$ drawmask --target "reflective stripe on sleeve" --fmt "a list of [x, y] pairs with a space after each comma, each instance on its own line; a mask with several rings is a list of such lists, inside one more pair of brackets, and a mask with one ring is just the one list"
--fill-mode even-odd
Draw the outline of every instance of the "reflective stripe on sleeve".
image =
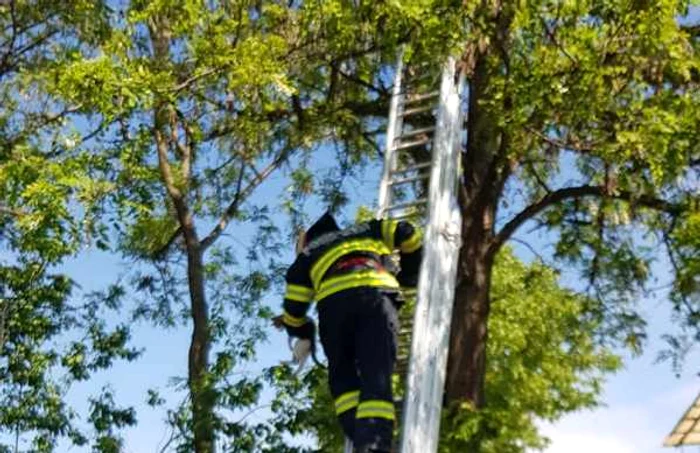
[[284, 310], [282, 319], [284, 324], [290, 327], [301, 327], [307, 323], [307, 317], [297, 317], [293, 316]]
[[314, 297], [314, 290], [300, 285], [288, 284], [286, 290], [284, 297], [291, 300], [299, 302], [311, 302]]

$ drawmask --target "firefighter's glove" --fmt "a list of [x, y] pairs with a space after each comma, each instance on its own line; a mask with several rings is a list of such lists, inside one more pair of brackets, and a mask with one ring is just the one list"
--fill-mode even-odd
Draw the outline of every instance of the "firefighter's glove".
[[272, 318], [273, 325], [276, 329], [281, 330], [285, 327], [283, 320], [283, 315], [279, 315]]

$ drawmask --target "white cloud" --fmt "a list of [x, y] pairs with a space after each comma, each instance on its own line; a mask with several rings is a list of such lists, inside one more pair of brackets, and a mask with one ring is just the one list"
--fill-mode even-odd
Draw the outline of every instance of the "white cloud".
[[674, 451], [662, 446], [664, 438], [671, 430], [698, 392], [697, 382], [683, 383], [676, 381], [676, 385], [663, 392], [651, 393], [632, 401], [621, 402], [592, 411], [571, 414], [555, 424], [542, 424], [542, 432], [551, 439], [551, 444], [546, 453], [670, 453]]
[[593, 452], [598, 453], [638, 453], [634, 445], [621, 439], [613, 437], [596, 435], [594, 438], [590, 434], [561, 432], [555, 434], [553, 437], [554, 442], [551, 447], [546, 450], [547, 453], [589, 453]]

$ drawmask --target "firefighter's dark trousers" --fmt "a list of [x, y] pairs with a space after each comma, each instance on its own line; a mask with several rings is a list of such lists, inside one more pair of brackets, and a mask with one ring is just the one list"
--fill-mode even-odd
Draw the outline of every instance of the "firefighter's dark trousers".
[[355, 447], [366, 447], [388, 452], [391, 447], [395, 415], [392, 395], [391, 378], [396, 357], [398, 326], [397, 310], [394, 306], [392, 296], [377, 288], [362, 287], [345, 290], [328, 297], [318, 303], [320, 337], [328, 363], [330, 389], [335, 401], [335, 410], [346, 435], [353, 440]]

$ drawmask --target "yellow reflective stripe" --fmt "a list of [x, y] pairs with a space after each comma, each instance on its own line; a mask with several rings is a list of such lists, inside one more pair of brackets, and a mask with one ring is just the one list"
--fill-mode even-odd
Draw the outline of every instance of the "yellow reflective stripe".
[[317, 300], [321, 300], [335, 293], [343, 290], [362, 286], [379, 287], [398, 288], [399, 284], [394, 276], [387, 272], [379, 272], [375, 270], [366, 270], [368, 271], [355, 272], [350, 274], [332, 278], [323, 281], [317, 295]]
[[371, 400], [367, 401], [360, 403], [357, 409], [356, 418], [381, 418], [391, 420], [395, 420], [395, 410], [394, 405], [390, 402], [378, 400]]
[[381, 241], [374, 239], [359, 239], [346, 241], [332, 248], [324, 254], [315, 262], [311, 268], [311, 278], [315, 289], [318, 289], [321, 282], [321, 278], [335, 261], [341, 257], [351, 252], [364, 251], [375, 253], [379, 255], [387, 255], [391, 253], [390, 249]]
[[283, 323], [290, 327], [300, 327], [307, 323], [307, 317], [295, 317], [288, 313], [289, 312], [283, 311]]
[[383, 240], [390, 250], [393, 250], [395, 247], [394, 240], [395, 234], [398, 224], [398, 222], [388, 219], [382, 220], [381, 228], [382, 232], [381, 232]]
[[335, 401], [335, 407], [336, 415], [339, 415], [358, 406], [360, 391], [351, 391], [343, 394], [338, 397]]
[[422, 234], [420, 230], [416, 229], [413, 234], [408, 239], [401, 243], [400, 248], [401, 252], [406, 253], [411, 253], [416, 251], [421, 247], [422, 239]]
[[300, 285], [288, 284], [286, 290], [284, 297], [288, 299], [300, 302], [309, 302], [313, 300], [314, 294], [314, 290]]

